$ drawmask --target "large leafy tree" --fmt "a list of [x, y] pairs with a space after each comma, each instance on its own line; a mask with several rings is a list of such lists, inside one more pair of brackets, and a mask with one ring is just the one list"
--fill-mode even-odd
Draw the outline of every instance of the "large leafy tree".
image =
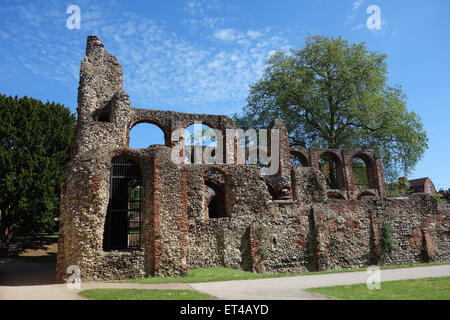
[[0, 95], [0, 208], [1, 212], [0, 233], [0, 239], [7, 242], [13, 235], [28, 234], [51, 231], [55, 226], [55, 219], [59, 214], [59, 200], [60, 188], [64, 178], [69, 159], [69, 150], [75, 126], [75, 116], [66, 108], [62, 105], [48, 102], [44, 104], [38, 100], [26, 97], [20, 98], [21, 99]]
[[393, 179], [399, 175], [407, 175], [420, 159], [427, 147], [426, 133], [418, 115], [407, 110], [406, 97], [399, 86], [392, 87], [387, 84], [387, 55], [369, 51], [364, 43], [351, 44], [340, 37], [312, 36], [307, 38], [303, 48], [288, 52], [278, 51], [266, 61], [267, 66], [261, 79], [251, 86], [247, 102], [241, 115], [233, 115], [237, 125], [244, 128], [254, 128], [267, 127], [274, 118], [279, 118], [284, 121], [290, 133], [290, 145], [296, 147], [337, 148], [358, 149], [369, 146], [380, 154], [385, 170], [386, 177]]

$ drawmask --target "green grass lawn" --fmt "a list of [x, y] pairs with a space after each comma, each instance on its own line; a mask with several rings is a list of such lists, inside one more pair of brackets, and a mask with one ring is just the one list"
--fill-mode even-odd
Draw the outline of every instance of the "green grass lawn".
[[381, 282], [381, 289], [369, 290], [366, 284], [313, 288], [306, 290], [310, 292], [327, 296], [332, 298], [348, 300], [450, 300], [450, 277], [439, 277], [435, 278], [430, 278], [407, 280]]
[[[256, 279], [269, 278], [284, 277], [304, 275], [308, 275], [325, 274], [347, 272], [366, 271], [366, 268], [337, 270], [330, 271], [297, 273], [277, 274], [259, 274], [226, 268], [209, 268], [207, 269], [203, 269], [189, 270], [188, 275], [184, 277], [153, 277], [133, 279], [120, 281], [120, 282], [143, 283], [170, 283], [174, 282], [183, 283], [208, 282], [218, 281], [239, 280]], [[410, 268], [412, 267], [427, 266], [450, 264], [450, 262], [443, 262], [439, 263], [415, 264], [393, 266], [383, 266], [379, 269]]]
[[194, 290], [170, 290], [148, 289], [92, 289], [90, 290], [86, 290], [79, 293], [82, 296], [91, 300], [212, 300], [217, 298]]
[[59, 232], [54, 232], [56, 233], [47, 234], [49, 233], [39, 233], [31, 235], [17, 236], [16, 238], [17, 240], [32, 239], [58, 239], [59, 235]]

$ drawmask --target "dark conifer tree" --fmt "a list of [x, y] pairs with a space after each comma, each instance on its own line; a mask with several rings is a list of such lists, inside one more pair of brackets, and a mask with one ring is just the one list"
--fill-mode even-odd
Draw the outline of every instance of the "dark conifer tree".
[[54, 103], [44, 103], [38, 100], [26, 97], [20, 98], [0, 95], [0, 208], [1, 212], [0, 233], [0, 239], [5, 242], [17, 235], [47, 232], [54, 230], [56, 223], [55, 219], [59, 214], [59, 200], [60, 190], [68, 164], [70, 146], [75, 126], [75, 117], [65, 106]]

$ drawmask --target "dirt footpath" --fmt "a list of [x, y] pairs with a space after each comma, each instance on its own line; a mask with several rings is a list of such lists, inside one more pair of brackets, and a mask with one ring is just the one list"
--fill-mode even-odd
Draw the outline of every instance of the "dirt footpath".
[[77, 293], [83, 290], [98, 288], [142, 289], [193, 289], [189, 285], [180, 283], [158, 284], [109, 283], [107, 282], [81, 282], [81, 289], [69, 289], [66, 284], [55, 283], [55, 273], [56, 267], [55, 263], [45, 263], [41, 262], [37, 263], [29, 262], [25, 262], [20, 259], [11, 259], [0, 259], [0, 300], [85, 300]]
[[[25, 262], [20, 259], [0, 259], [0, 299], [15, 300], [84, 300], [78, 293], [83, 290], [98, 288], [145, 289], [191, 289], [210, 294], [224, 300], [233, 299], [251, 300], [256, 299], [269, 300], [278, 299], [297, 300], [324, 299], [324, 297], [307, 293], [301, 289], [316, 287], [353, 284], [366, 282], [368, 276], [367, 272], [352, 272], [316, 275], [309, 275], [292, 277], [229, 281], [185, 284], [181, 283], [149, 284], [121, 283], [95, 282], [81, 282], [81, 289], [69, 289], [66, 284], [55, 284], [55, 263], [33, 262]], [[450, 265], [442, 265], [440, 266], [433, 266], [410, 268], [381, 270], [381, 281], [387, 281], [433, 277], [450, 276]]]
[[[319, 287], [357, 284], [366, 282], [370, 274], [364, 271], [362, 272], [349, 272], [329, 274], [310, 275], [290, 277], [246, 280], [241, 280], [218, 282], [200, 283], [190, 284], [194, 289], [217, 297], [221, 299], [252, 300], [256, 299], [269, 300], [279, 299], [288, 300], [294, 300], [313, 299], [315, 298], [301, 289]], [[413, 279], [432, 277], [439, 277], [450, 276], [450, 265], [442, 265], [438, 266], [430, 266], [409, 268], [389, 269], [380, 270], [380, 275], [381, 287], [383, 281], [389, 281]]]

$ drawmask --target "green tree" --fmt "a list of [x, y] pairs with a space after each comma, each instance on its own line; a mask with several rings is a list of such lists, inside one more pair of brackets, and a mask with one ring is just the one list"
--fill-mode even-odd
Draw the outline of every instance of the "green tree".
[[0, 240], [9, 241], [14, 235], [29, 234], [52, 231], [56, 224], [55, 218], [59, 215], [59, 202], [60, 188], [64, 179], [69, 159], [69, 150], [75, 126], [75, 116], [66, 108], [62, 105], [48, 102], [45, 104], [38, 100], [26, 97], [19, 99], [0, 94], [0, 208], [1, 212], [0, 235]]
[[428, 138], [418, 115], [407, 110], [406, 97], [399, 86], [392, 87], [387, 84], [387, 54], [369, 51], [364, 43], [351, 44], [340, 37], [312, 36], [306, 39], [305, 46], [301, 49], [288, 52], [278, 51], [266, 61], [267, 66], [261, 79], [251, 86], [247, 102], [242, 114], [233, 116], [237, 125], [243, 128], [256, 128], [267, 127], [274, 118], [280, 118], [286, 125], [290, 133], [290, 144], [294, 147], [314, 148], [358, 149], [367, 146], [377, 151], [383, 162], [386, 177], [392, 180], [401, 175], [407, 175], [419, 160], [427, 147]]

